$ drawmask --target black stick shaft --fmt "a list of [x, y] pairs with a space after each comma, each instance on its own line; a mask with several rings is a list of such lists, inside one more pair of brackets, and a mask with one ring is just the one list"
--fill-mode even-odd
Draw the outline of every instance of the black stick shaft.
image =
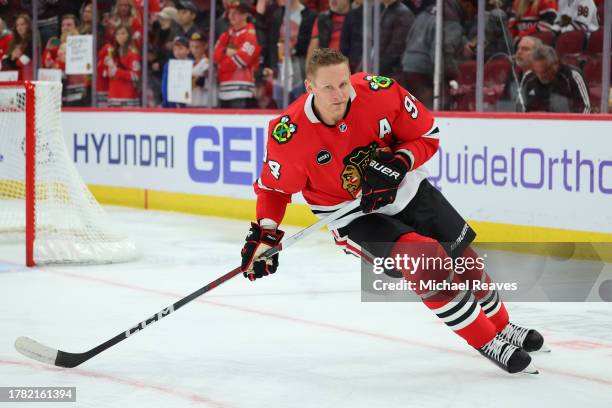
[[240, 268], [238, 267], [190, 294], [145, 320], [132, 327], [124, 332], [118, 334], [114, 337], [90, 350], [86, 352], [77, 354], [58, 351], [58, 353], [55, 365], [63, 367], [74, 367], [88, 360], [145, 328], [158, 321], [211, 290], [241, 273]]

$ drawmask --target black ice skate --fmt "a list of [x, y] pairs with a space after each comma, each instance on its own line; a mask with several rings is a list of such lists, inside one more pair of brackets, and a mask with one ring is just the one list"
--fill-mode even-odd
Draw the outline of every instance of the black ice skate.
[[531, 374], [538, 374], [538, 371], [531, 364], [531, 358], [528, 353], [522, 349], [511, 344], [506, 341], [498, 335], [478, 350], [481, 354], [499, 366], [499, 367], [512, 374], [520, 372]]
[[551, 351], [544, 344], [544, 338], [537, 330], [525, 328], [510, 322], [508, 324], [499, 334], [504, 340], [515, 346], [523, 348], [526, 352], [543, 351]]

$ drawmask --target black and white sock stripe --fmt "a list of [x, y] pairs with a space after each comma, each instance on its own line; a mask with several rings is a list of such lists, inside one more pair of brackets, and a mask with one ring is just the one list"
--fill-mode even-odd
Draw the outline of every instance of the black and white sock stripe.
[[501, 306], [501, 303], [498, 292], [495, 290], [491, 290], [489, 294], [484, 298], [480, 301], [480, 305], [484, 312], [487, 317], [490, 317], [496, 314], [499, 310]]
[[469, 290], [459, 293], [454, 300], [439, 308], [433, 310], [442, 321], [454, 331], [457, 331], [466, 327], [474, 321], [479, 316], [480, 308], [473, 294]]

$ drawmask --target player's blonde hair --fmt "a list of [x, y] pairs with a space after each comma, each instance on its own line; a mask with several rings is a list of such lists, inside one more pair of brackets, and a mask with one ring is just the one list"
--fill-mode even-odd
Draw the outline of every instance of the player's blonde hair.
[[347, 57], [343, 55], [340, 51], [328, 48], [319, 48], [315, 49], [311, 57], [307, 62], [306, 73], [308, 78], [312, 78], [316, 73], [317, 69], [320, 67], [336, 65], [344, 63], [348, 65], [349, 62]]

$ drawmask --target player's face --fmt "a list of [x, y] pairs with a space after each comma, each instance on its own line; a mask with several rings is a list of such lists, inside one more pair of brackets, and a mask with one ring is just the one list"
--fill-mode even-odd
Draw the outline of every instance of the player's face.
[[323, 119], [330, 120], [334, 122], [341, 120], [345, 113], [350, 96], [351, 87], [350, 82], [350, 72], [348, 64], [343, 63], [335, 65], [319, 67], [314, 75], [310, 80], [306, 80], [306, 88], [308, 92], [314, 95], [316, 109], [323, 117]]

